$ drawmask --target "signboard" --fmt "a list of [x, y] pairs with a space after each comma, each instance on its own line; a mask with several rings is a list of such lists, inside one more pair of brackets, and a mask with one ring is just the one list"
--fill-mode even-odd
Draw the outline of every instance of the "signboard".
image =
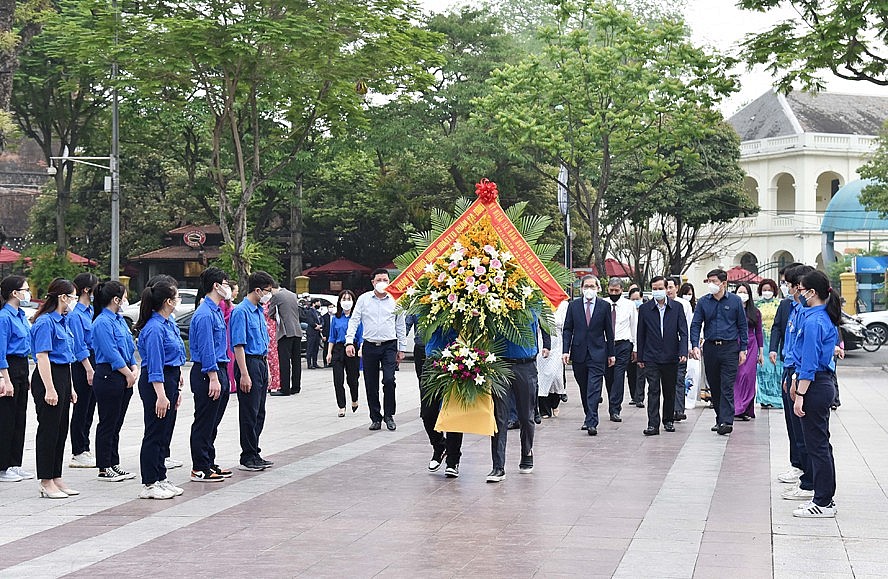
[[888, 269], [888, 256], [854, 256], [854, 273], [861, 274], [885, 274]]
[[201, 230], [196, 229], [186, 232], [183, 236], [183, 240], [186, 245], [193, 248], [200, 248], [206, 241], [206, 234]]

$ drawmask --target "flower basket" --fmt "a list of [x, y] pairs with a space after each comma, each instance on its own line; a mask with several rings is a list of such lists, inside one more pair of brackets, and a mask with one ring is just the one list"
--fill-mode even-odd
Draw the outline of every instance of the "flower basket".
[[472, 404], [467, 406], [449, 397], [444, 400], [434, 429], [441, 432], [459, 432], [490, 436], [497, 432], [494, 415], [493, 401], [490, 393], [479, 395]]

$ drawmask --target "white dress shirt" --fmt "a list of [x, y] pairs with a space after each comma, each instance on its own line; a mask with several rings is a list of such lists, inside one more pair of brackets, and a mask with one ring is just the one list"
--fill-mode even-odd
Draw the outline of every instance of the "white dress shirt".
[[614, 341], [628, 340], [632, 342], [634, 351], [636, 339], [637, 309], [634, 303], [622, 296], [616, 303], [608, 298], [603, 301], [608, 304], [609, 316], [616, 304], [616, 321], [614, 329]]
[[[683, 308], [686, 318], [687, 326], [689, 332], [690, 330], [691, 323], [693, 319], [693, 311], [691, 307], [690, 302], [681, 297], [675, 296], [674, 301], [678, 302]], [[689, 344], [689, 348], [693, 348], [694, 346]]]
[[405, 317], [403, 313], [396, 314], [396, 301], [389, 293], [382, 298], [377, 297], [372, 290], [359, 296], [354, 305], [352, 314], [350, 318], [346, 335], [346, 344], [353, 344], [358, 326], [363, 323], [363, 341], [378, 342], [397, 340], [399, 351], [407, 352]]

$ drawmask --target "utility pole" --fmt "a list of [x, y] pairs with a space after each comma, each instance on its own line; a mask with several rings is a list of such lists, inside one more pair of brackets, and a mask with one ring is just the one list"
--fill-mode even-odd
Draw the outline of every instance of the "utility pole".
[[[118, 65], [115, 54], [111, 72], [112, 80], [112, 137], [110, 161], [111, 181], [111, 236], [110, 259], [110, 280], [119, 280], [120, 262], [120, 182], [119, 159], [119, 98], [117, 85], [118, 73]], [[117, 0], [112, 0], [112, 8], [114, 12], [115, 27], [114, 32], [114, 44], [116, 49], [118, 42], [119, 12]]]

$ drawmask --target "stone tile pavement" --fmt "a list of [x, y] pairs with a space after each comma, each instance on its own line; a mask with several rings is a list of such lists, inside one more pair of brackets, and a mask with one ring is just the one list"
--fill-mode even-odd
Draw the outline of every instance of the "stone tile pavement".
[[[511, 432], [506, 481], [495, 485], [483, 483], [490, 466], [489, 440], [467, 435], [459, 480], [426, 471], [430, 449], [419, 418], [416, 379], [409, 363], [398, 375], [398, 430], [369, 432], [366, 408], [338, 419], [329, 370], [304, 370], [303, 393], [289, 398], [270, 398], [262, 451], [277, 464], [263, 473], [239, 472], [223, 484], [187, 483], [187, 467], [170, 471], [170, 479], [186, 488], [184, 496], [168, 501], [138, 500], [138, 481], [106, 483], [95, 480], [95, 470], [66, 469], [65, 479], [83, 494], [60, 502], [38, 498], [34, 480], [0, 486], [0, 577], [174, 576], [215, 577], [221, 573], [267, 577], [726, 577], [885, 577], [888, 573], [888, 431], [881, 420], [888, 412], [888, 380], [880, 368], [840, 367], [843, 405], [833, 416], [832, 429], [838, 472], [838, 517], [833, 520], [795, 520], [790, 514], [795, 505], [779, 497], [788, 486], [774, 481], [788, 461], [785, 429], [780, 411], [760, 411], [756, 421], [738, 424], [730, 438], [711, 433], [712, 411], [698, 407], [674, 434], [644, 438], [645, 410], [625, 407], [622, 424], [603, 422], [594, 439], [578, 429], [583, 419], [574, 383], [559, 417], [544, 421], [537, 429], [534, 473], [519, 475], [517, 432]], [[141, 402], [134, 398], [121, 437], [122, 467], [137, 470], [141, 427]], [[225, 466], [235, 466], [239, 454], [236, 403], [233, 398], [219, 432], [218, 455]], [[185, 397], [173, 443], [173, 456], [187, 461], [191, 400]], [[35, 420], [31, 411], [25, 467], [32, 469]]]

